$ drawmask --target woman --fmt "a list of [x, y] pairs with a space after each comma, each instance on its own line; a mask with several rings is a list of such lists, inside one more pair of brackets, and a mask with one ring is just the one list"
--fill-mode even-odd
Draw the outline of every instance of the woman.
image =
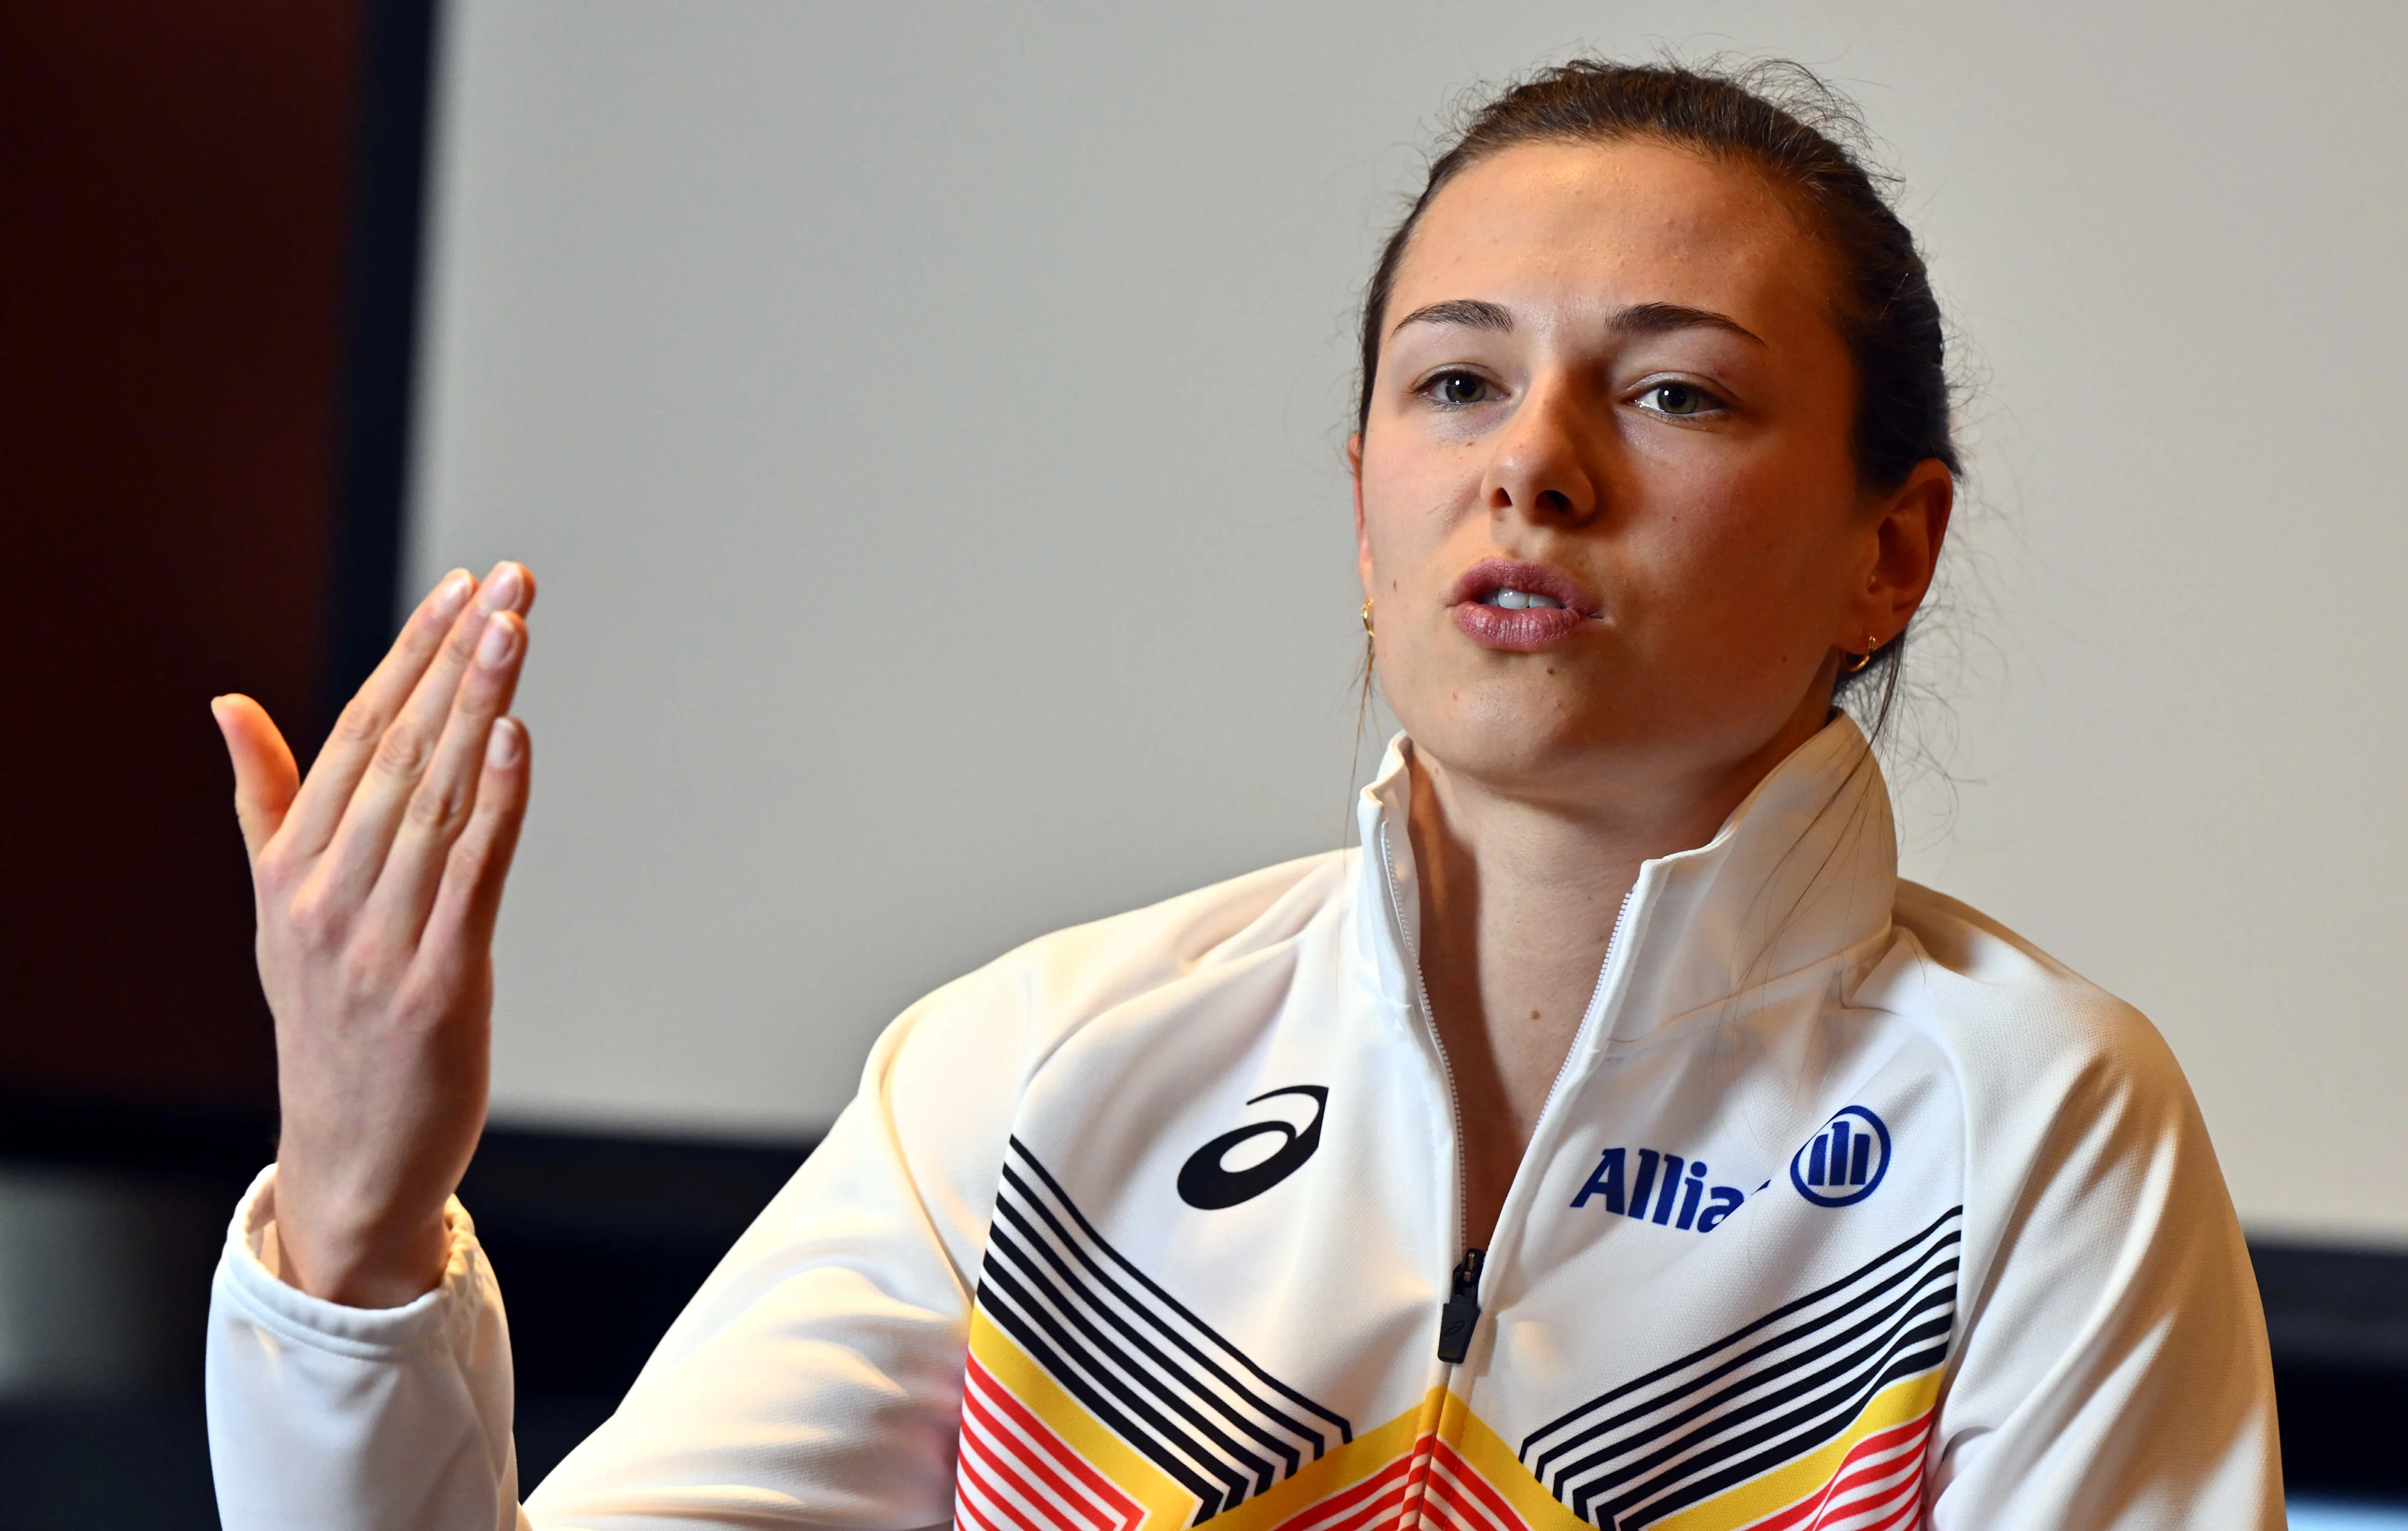
[[[1481, 110], [1384, 251], [1367, 296], [1354, 478], [1365, 628], [1402, 733], [1360, 806], [1361, 843], [1035, 942], [915, 1005], [877, 1045], [854, 1104], [676, 1324], [620, 1411], [517, 1510], [501, 1300], [453, 1189], [483, 1115], [492, 925], [529, 780], [524, 733], [507, 714], [534, 587], [516, 565], [438, 587], [349, 710], [307, 784], [255, 704], [220, 702], [259, 888], [261, 967], [280, 1031], [285, 1139], [235, 1221], [211, 1317], [210, 1421], [227, 1525], [662, 1525], [1266, 1526], [2057, 1527], [2280, 1524], [2270, 1373], [2250, 1271], [2203, 1127], [2176, 1066], [2145, 1021], [1971, 910], [1898, 879], [1887, 790], [1838, 692], [1888, 685], [1945, 536], [1956, 481], [1939, 315], [1912, 239], [1849, 154], [1741, 79], [1591, 62], [1547, 72]], [[1777, 77], [1793, 99], [1828, 115], [1811, 82]]]

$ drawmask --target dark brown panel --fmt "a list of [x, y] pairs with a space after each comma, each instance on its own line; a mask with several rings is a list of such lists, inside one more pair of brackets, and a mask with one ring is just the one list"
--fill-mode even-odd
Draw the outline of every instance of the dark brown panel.
[[0, 565], [13, 589], [0, 609], [7, 703], [0, 737], [0, 797], [8, 807], [0, 894], [0, 1083], [12, 1093], [231, 1104], [272, 1096], [272, 1051], [251, 958], [248, 880], [228, 806], [230, 782], [206, 702], [217, 691], [249, 690], [284, 723], [306, 759], [315, 737], [336, 461], [356, 16], [352, 4], [0, 2]]

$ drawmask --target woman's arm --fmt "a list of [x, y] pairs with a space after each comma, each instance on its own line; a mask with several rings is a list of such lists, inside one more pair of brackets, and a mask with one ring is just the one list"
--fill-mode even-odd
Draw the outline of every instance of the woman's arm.
[[258, 965], [276, 1030], [281, 1127], [273, 1195], [283, 1280], [305, 1293], [351, 1307], [398, 1308], [435, 1288], [450, 1254], [443, 1211], [480, 1134], [487, 1100], [493, 933], [528, 795], [529, 757], [524, 728], [507, 715], [523, 661], [534, 580], [519, 565], [502, 563], [482, 585], [455, 570], [420, 604], [389, 653], [342, 714], [305, 782], [280, 733], [255, 701], [235, 694], [212, 703], [236, 770], [236, 806], [254, 880]]
[[859, 1095], [796, 1177], [730, 1252], [667, 1333], [617, 1412], [527, 1497], [528, 1519], [544, 1529], [642, 1524], [840, 1526], [882, 1531], [944, 1524], [951, 1518], [969, 1316], [1020, 1070], [1020, 1026], [972, 980], [907, 1011], [872, 1053]]
[[343, 1309], [278, 1280], [273, 1221], [258, 1212], [238, 1220], [216, 1284], [208, 1339], [210, 1433], [222, 1513], [228, 1529], [336, 1526], [419, 1531], [741, 1524], [852, 1526], [879, 1531], [939, 1524], [949, 1518], [968, 1310], [1018, 1067], [1018, 1028], [1000, 1006], [946, 1003], [943, 992], [897, 1021], [873, 1053], [860, 1093], [808, 1163], [733, 1249], [672, 1328], [617, 1412], [519, 1508], [510, 1438], [511, 1368], [499, 1291], [455, 1202], [449, 1265], [438, 1286], [400, 1309]]
[[[210, 1435], [222, 1514], [227, 1527], [493, 1528], [523, 1524], [511, 1442], [511, 1370], [502, 1297], [466, 1214], [451, 1197], [480, 1131], [486, 1105], [492, 933], [529, 787], [525, 734], [506, 715], [523, 653], [532, 579], [505, 564], [482, 585], [455, 573], [429, 595], [341, 720], [305, 783], [274, 723], [244, 696], [214, 704], [236, 767], [237, 811], [254, 873], [261, 976], [276, 1022], [283, 1127], [277, 1164], [243, 1200], [215, 1283], [207, 1347]], [[909, 1013], [880, 1044], [858, 1101], [680, 1321], [620, 1415], [558, 1475], [535, 1513], [549, 1524], [705, 1519], [908, 1526], [946, 1519], [967, 1309], [1019, 1066], [1011, 1016], [975, 1003]], [[932, 1070], [913, 1063], [950, 1024], [933, 1047], [967, 1067]]]
[[1966, 1326], [1942, 1400], [1933, 1456], [1931, 1524], [1940, 1531], [2035, 1525], [2092, 1531], [2160, 1525], [2276, 1529], [2283, 1525], [2278, 1443], [2265, 1327], [2245, 1246], [2199, 1110], [2172, 1054], [2144, 1019], [2092, 990], [2089, 1024], [2064, 1025], [2035, 1016], [2030, 1030], [2057, 1036], [2057, 1055], [2024, 1077], [2013, 1095], [1974, 1103], [1963, 1297]]

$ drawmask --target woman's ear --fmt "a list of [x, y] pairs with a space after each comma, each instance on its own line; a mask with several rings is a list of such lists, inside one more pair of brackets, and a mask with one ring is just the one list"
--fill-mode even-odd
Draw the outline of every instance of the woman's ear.
[[1364, 513], [1362, 478], [1362, 435], [1358, 432], [1349, 436], [1346, 445], [1346, 454], [1351, 478], [1358, 556], [1358, 571], [1366, 601], [1375, 599], [1372, 563]]
[[1869, 637], [1885, 645], [1902, 633], [1930, 589], [1953, 510], [1955, 478], [1945, 465], [1933, 458], [1918, 464], [1897, 489], [1884, 495], [1875, 508], [1870, 563], [1862, 590], [1850, 605], [1855, 632], [1840, 637], [1839, 645], [1844, 651], [1858, 652]]

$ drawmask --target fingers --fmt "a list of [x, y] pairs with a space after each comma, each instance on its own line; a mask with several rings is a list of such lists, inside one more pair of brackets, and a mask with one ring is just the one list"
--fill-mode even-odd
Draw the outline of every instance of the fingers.
[[490, 947], [506, 881], [522, 825], [531, 780], [531, 758], [526, 731], [518, 719], [504, 717], [494, 723], [484, 751], [474, 808], [468, 824], [446, 855], [438, 892], [421, 939], [421, 948], [482, 952]]
[[286, 817], [293, 853], [301, 858], [315, 857], [331, 841], [375, 750], [462, 614], [478, 584], [466, 570], [454, 570], [443, 579], [410, 615], [391, 650], [341, 714]]
[[485, 623], [426, 768], [410, 795], [370, 897], [371, 906], [389, 910], [398, 929], [415, 939], [435, 901], [448, 854], [466, 827], [480, 798], [490, 742], [505, 732], [497, 723], [510, 705], [527, 637], [516, 613], [501, 609]]
[[300, 786], [297, 766], [290, 748], [264, 708], [248, 695], [229, 694], [212, 699], [211, 710], [224, 738], [236, 775], [235, 807], [248, 853], [254, 863], [265, 844], [283, 822]]
[[[523, 634], [516, 610], [531, 597], [532, 586], [517, 565], [497, 565], [474, 604], [461, 612], [369, 755], [328, 847], [328, 893], [343, 904], [357, 905], [376, 887], [406, 808], [432, 764], [475, 654], [492, 621], [502, 621]], [[513, 681], [522, 641], [507, 662]]]

